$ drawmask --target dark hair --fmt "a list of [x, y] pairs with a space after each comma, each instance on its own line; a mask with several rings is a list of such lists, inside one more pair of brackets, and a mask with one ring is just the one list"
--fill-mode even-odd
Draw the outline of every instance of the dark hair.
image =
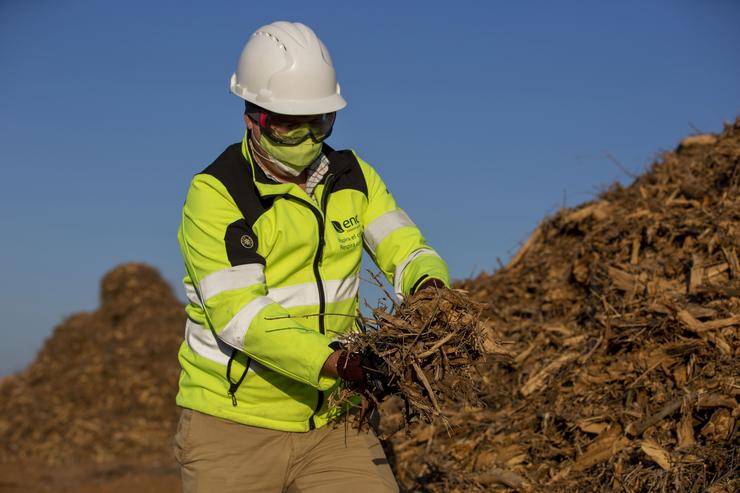
[[244, 102], [245, 104], [245, 108], [244, 113], [249, 115], [254, 114], [258, 114], [262, 112], [265, 112], [270, 113], [270, 111], [255, 104], [245, 100]]

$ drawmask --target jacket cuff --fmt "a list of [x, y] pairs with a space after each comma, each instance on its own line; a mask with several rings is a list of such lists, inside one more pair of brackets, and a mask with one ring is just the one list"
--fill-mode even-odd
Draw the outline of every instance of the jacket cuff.
[[440, 280], [446, 287], [450, 286], [449, 272], [446, 263], [437, 255], [433, 253], [421, 255], [416, 258], [404, 269], [402, 283], [402, 293], [404, 297], [411, 294], [426, 280], [432, 278]]
[[335, 351], [326, 345], [326, 350], [320, 353], [317, 363], [318, 371], [315, 379], [312, 383], [317, 389], [322, 391], [327, 390], [336, 384], [338, 378], [334, 377], [327, 376], [320, 374], [326, 359]]

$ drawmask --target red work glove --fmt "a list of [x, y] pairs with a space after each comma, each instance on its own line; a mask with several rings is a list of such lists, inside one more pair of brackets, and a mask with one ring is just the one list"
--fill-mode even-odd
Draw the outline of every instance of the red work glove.
[[339, 377], [346, 381], [357, 384], [364, 384], [365, 380], [365, 373], [361, 365], [361, 355], [358, 353], [349, 353], [343, 350], [339, 355], [337, 362], [337, 373]]

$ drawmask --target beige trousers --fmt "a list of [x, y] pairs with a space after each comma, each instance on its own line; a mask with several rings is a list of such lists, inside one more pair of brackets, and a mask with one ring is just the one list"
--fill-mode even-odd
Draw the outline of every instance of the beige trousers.
[[398, 487], [378, 439], [371, 431], [359, 431], [345, 424], [328, 425], [305, 433], [285, 432], [243, 425], [188, 409], [183, 408], [174, 442], [175, 456], [181, 467], [183, 489], [185, 493], [312, 492], [331, 493], [398, 492]]

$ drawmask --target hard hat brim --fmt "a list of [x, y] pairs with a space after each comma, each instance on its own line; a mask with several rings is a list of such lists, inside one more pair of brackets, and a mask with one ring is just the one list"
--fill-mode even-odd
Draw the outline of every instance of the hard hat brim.
[[337, 83], [336, 93], [320, 99], [302, 100], [281, 100], [277, 101], [267, 94], [257, 94], [238, 84], [236, 74], [233, 74], [230, 82], [230, 89], [232, 93], [241, 98], [272, 112], [288, 115], [310, 115], [336, 112], [346, 107], [347, 103], [340, 93], [339, 85]]

